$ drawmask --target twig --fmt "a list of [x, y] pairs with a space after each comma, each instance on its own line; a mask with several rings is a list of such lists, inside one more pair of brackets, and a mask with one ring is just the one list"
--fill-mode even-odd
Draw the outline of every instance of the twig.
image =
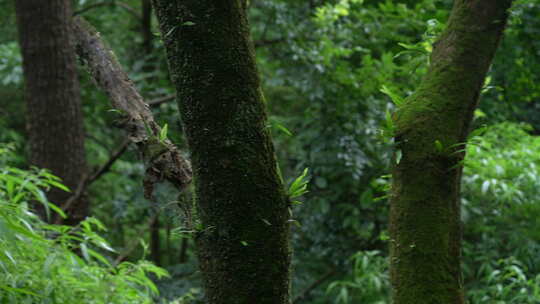
[[[76, 201], [81, 197], [89, 186], [100, 177], [105, 173], [108, 172], [116, 160], [126, 151], [128, 146], [130, 142], [129, 140], [125, 140], [120, 147], [116, 152], [112, 154], [108, 161], [104, 164], [90, 176], [86, 175], [83, 176], [80, 181], [75, 192], [63, 203], [61, 207], [60, 207], [62, 211], [67, 211], [72, 205]], [[60, 224], [62, 221], [61, 217], [58, 216], [54, 222], [56, 224]]]
[[172, 95], [169, 95], [157, 98], [149, 101], [148, 104], [151, 108], [152, 107], [158, 106], [164, 103], [166, 103], [175, 99], [176, 97], [176, 95], [174, 94], [170, 94]]
[[107, 6], [116, 6], [120, 7], [124, 9], [135, 17], [140, 20], [142, 20], [142, 16], [133, 8], [126, 3], [118, 1], [102, 1], [104, 2], [100, 2], [89, 5], [79, 10], [74, 12], [74, 16], [80, 15], [89, 11], [93, 9], [102, 7]]
[[[62, 204], [61, 209], [63, 211], [67, 211], [73, 204], [76, 201], [81, 197], [84, 192], [86, 188], [86, 183], [88, 176], [84, 173], [79, 183], [73, 195], [72, 195]], [[62, 223], [62, 217], [59, 215], [57, 215], [53, 223], [58, 225]]]
[[116, 160], [122, 156], [131, 142], [129, 139], [125, 139], [123, 143], [121, 144], [120, 148], [111, 155], [108, 161], [104, 164], [89, 177], [87, 182], [87, 186], [89, 185], [99, 178], [105, 173], [108, 172]]
[[284, 42], [287, 40], [284, 38], [279, 38], [277, 39], [263, 39], [255, 41], [254, 44], [255, 48], [258, 48], [270, 45], [272, 45]]
[[153, 225], [157, 219], [161, 211], [161, 208], [158, 208], [153, 216], [149, 219], [148, 223], [141, 228], [136, 235], [136, 238], [132, 239], [124, 252], [120, 254], [119, 255], [113, 262], [113, 266], [116, 266], [125, 260], [135, 249], [139, 243], [140, 236], [144, 234], [144, 231], [146, 231], [148, 227]]
[[299, 303], [307, 297], [311, 291], [312, 291], [331, 277], [337, 272], [336, 269], [332, 269], [326, 273], [320, 278], [315, 281], [311, 284], [299, 295], [293, 300], [293, 304]]

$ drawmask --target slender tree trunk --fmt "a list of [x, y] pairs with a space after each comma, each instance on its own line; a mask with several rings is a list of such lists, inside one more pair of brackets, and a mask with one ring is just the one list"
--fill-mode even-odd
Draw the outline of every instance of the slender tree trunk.
[[159, 215], [151, 224], [149, 228], [151, 236], [150, 237], [150, 245], [152, 261], [158, 266], [161, 266], [161, 249], [160, 228], [160, 224]]
[[173, 261], [175, 251], [172, 250], [171, 245], [171, 234], [172, 226], [171, 219], [167, 217], [166, 221], [165, 230], [165, 247], [167, 258], [168, 265], [173, 265], [175, 261]]
[[429, 70], [416, 92], [399, 108], [395, 116], [397, 152], [402, 155], [393, 171], [390, 227], [391, 239], [391, 279], [393, 287], [393, 299], [395, 304], [464, 304], [464, 295], [460, 268], [461, 230], [459, 196], [464, 144], [468, 135], [471, 121], [485, 77], [505, 27], [511, 0], [456, 0], [446, 30], [435, 45]]
[[278, 175], [274, 151], [266, 121], [265, 106], [253, 52], [245, 10], [241, 0], [153, 0], [167, 52], [171, 77], [178, 93], [178, 101], [189, 146], [191, 151], [198, 219], [201, 224], [194, 227], [199, 230], [195, 237], [201, 271], [204, 279], [207, 303], [248, 304], [280, 304], [289, 303], [289, 267], [290, 263], [288, 202], [281, 180]]
[[143, 40], [143, 50], [149, 53], [153, 50], [152, 43], [153, 38], [152, 29], [152, 11], [151, 0], [141, 0], [141, 13], [142, 18], [141, 21], [141, 25]]
[[179, 262], [181, 264], [186, 263], [187, 261], [187, 251], [189, 243], [188, 244], [189, 240], [188, 238], [182, 238], [180, 249]]
[[[83, 120], [81, 110], [79, 82], [76, 67], [75, 53], [70, 24], [72, 13], [71, 0], [16, 0], [15, 2], [26, 89], [25, 94], [30, 150], [30, 160], [33, 165], [51, 170], [53, 174], [59, 176], [68, 187], [75, 191], [84, 178], [86, 171], [84, 144]], [[83, 194], [67, 211], [69, 218], [63, 223], [76, 224], [88, 215], [88, 201]], [[49, 200], [61, 206], [72, 194], [57, 189], [52, 189], [48, 194]]]

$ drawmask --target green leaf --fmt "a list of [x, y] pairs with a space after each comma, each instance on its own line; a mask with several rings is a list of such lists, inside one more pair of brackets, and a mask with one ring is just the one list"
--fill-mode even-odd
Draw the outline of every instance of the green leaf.
[[440, 140], [435, 140], [435, 142], [434, 143], [436, 148], [438, 152], [442, 152], [443, 150], [443, 145]]
[[286, 222], [289, 222], [296, 225], [296, 226], [301, 227], [301, 223], [298, 221], [294, 219], [290, 219]]
[[32, 292], [22, 288], [15, 288], [3, 285], [0, 285], [0, 289], [3, 289], [9, 292], [15, 292], [19, 293], [33, 296], [42, 298], [43, 296]]
[[484, 126], [478, 128], [470, 132], [468, 136], [468, 140], [469, 140], [477, 136], [480, 136], [485, 133], [488, 129], [488, 127], [484, 125]]
[[292, 136], [293, 135], [291, 131], [289, 130], [284, 126], [282, 124], [276, 123], [275, 126], [284, 133], [289, 136]]
[[160, 141], [163, 141], [167, 139], [168, 126], [167, 122], [163, 127], [160, 132]]
[[394, 104], [399, 107], [400, 106], [403, 104], [404, 100], [404, 99], [387, 87], [388, 86], [382, 85], [380, 91], [390, 97]]
[[153, 264], [149, 262], [145, 262], [141, 264], [141, 266], [145, 272], [150, 272], [154, 274], [159, 278], [164, 277], [170, 277], [169, 273], [164, 269]]
[[395, 156], [396, 164], [399, 164], [401, 160], [402, 156], [402, 152], [401, 150], [397, 150], [395, 153]]
[[47, 205], [48, 207], [60, 215], [63, 219], [67, 218], [67, 217], [63, 210], [56, 206], [55, 204], [48, 202]]
[[389, 109], [387, 109], [385, 114], [386, 124], [387, 129], [393, 133], [394, 129], [394, 125], [391, 113], [390, 113]]
[[173, 33], [176, 29], [176, 27], [172, 27], [165, 35], [164, 37], [166, 38]]
[[13, 257], [9, 251], [5, 250], [4, 251], [4, 255], [15, 265], [18, 263], [16, 261]]
[[302, 174], [292, 182], [288, 190], [289, 198], [293, 198], [298, 197], [308, 192], [307, 187], [307, 183], [310, 181], [306, 178], [308, 173], [308, 168], [305, 168]]
[[6, 179], [6, 191], [9, 197], [12, 197], [15, 187], [15, 182], [13, 182], [13, 180]]
[[49, 184], [66, 192], [71, 192], [71, 190], [66, 186], [56, 181], [52, 180], [47, 180], [47, 184]]
[[102, 255], [91, 249], [87, 248], [87, 251], [90, 256], [94, 257], [94, 258], [102, 263], [107, 266], [111, 266], [110, 262]]
[[408, 44], [399, 42], [398, 45], [404, 48], [409, 51], [412, 51], [422, 53], [426, 53], [426, 50], [422, 43], [414, 44]]
[[187, 21], [181, 24], [184, 26], [193, 26], [197, 24], [191, 21]]
[[90, 256], [89, 254], [87, 245], [85, 243], [81, 243], [80, 246], [81, 252], [84, 258], [87, 262], [91, 261]]

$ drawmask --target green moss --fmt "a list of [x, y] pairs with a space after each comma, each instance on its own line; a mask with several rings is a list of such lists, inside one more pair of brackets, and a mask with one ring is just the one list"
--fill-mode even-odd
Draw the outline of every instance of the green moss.
[[483, 82], [505, 24], [497, 21], [506, 19], [507, 9], [511, 1], [456, 1], [448, 26], [435, 46], [429, 70], [416, 92], [410, 96], [394, 116], [396, 128], [396, 142], [403, 157], [393, 170], [393, 180], [391, 200], [391, 274], [394, 293], [393, 298], [395, 304], [464, 304], [460, 265], [460, 240], [461, 236], [459, 194], [461, 171], [460, 163], [464, 155], [456, 151], [463, 148]]
[[[178, 92], [179, 106], [191, 153], [194, 174], [197, 211], [203, 227], [214, 227], [205, 231], [197, 238], [198, 256], [205, 283], [207, 303], [273, 303], [289, 303], [289, 270], [290, 258], [288, 214], [287, 210], [288, 204], [282, 183], [277, 173], [274, 150], [266, 124], [264, 101], [249, 35], [247, 20], [240, 1], [227, 1], [199, 0], [175, 1], [155, 0], [154, 4], [163, 35], [172, 77]], [[192, 26], [173, 27], [185, 21], [194, 22]], [[272, 223], [267, 225], [262, 219]]]

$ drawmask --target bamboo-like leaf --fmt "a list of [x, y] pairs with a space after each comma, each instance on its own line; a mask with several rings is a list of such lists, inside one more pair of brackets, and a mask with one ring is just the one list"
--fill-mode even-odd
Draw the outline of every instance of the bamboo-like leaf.
[[168, 124], [165, 124], [161, 130], [160, 133], [160, 141], [163, 141], [167, 139], [168, 128]]
[[404, 100], [404, 99], [394, 92], [391, 89], [384, 85], [383, 84], [380, 90], [380, 91], [390, 97], [394, 104], [399, 107], [400, 106], [403, 104]]

